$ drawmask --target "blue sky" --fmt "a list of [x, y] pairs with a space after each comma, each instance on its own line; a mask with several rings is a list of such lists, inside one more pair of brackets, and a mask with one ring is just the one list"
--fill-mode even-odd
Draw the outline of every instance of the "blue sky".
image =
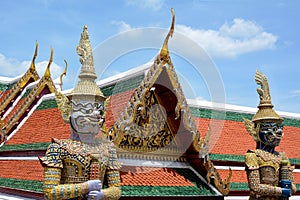
[[[299, 12], [300, 2], [288, 0], [261, 1], [249, 0], [240, 1], [236, 0], [216, 0], [172, 1], [144, 0], [88, 1], [70, 0], [60, 1], [54, 0], [28, 1], [18, 0], [2, 0], [0, 10], [0, 76], [14, 77], [25, 72], [32, 58], [36, 39], [39, 43], [39, 50], [36, 62], [41, 74], [50, 54], [50, 45], [54, 50], [54, 62], [51, 68], [54, 79], [63, 71], [65, 58], [69, 64], [69, 69], [65, 81], [64, 90], [73, 87], [75, 83], [73, 77], [77, 76], [80, 65], [75, 48], [79, 41], [80, 34], [85, 23], [88, 27], [91, 43], [94, 48], [103, 47], [106, 42], [112, 40], [125, 31], [132, 31], [142, 28], [156, 27], [165, 30], [169, 28], [171, 20], [170, 7], [174, 8], [176, 17], [174, 38], [169, 41], [173, 62], [181, 80], [188, 98], [197, 98], [211, 101], [214, 92], [210, 88], [211, 81], [207, 80], [206, 74], [200, 72], [192, 65], [188, 54], [196, 53], [190, 49], [183, 46], [185, 56], [176, 50], [175, 38], [181, 35], [188, 38], [204, 50], [212, 62], [216, 71], [210, 71], [214, 73], [218, 72], [216, 82], [223, 85], [226, 97], [226, 103], [230, 104], [254, 107], [258, 105], [258, 98], [254, 76], [256, 68], [268, 76], [272, 99], [275, 109], [282, 111], [300, 113], [300, 86], [298, 78], [300, 74], [299, 62], [300, 48], [300, 33], [299, 29], [300, 21]], [[103, 78], [129, 69], [147, 62], [155, 56], [158, 51], [155, 45], [151, 48], [142, 47], [138, 50], [133, 50], [124, 55], [118, 55], [117, 59], [112, 60], [109, 66], [102, 66], [106, 69]], [[157, 43], [162, 44], [164, 36]], [[112, 48], [119, 48], [116, 44]], [[188, 91], [192, 89], [192, 96]]]

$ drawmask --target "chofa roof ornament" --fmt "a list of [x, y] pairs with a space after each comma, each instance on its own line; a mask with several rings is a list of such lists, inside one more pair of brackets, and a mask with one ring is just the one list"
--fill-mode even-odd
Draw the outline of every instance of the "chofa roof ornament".
[[258, 106], [258, 110], [259, 109], [255, 115], [253, 116], [252, 121], [253, 122], [265, 120], [274, 120], [283, 121], [283, 119], [274, 111], [273, 106], [271, 102], [271, 98], [270, 93], [268, 81], [265, 75], [260, 72], [257, 69], [255, 75], [255, 80], [257, 84], [261, 86], [261, 88], [257, 88], [257, 92], [258, 92], [260, 98], [260, 102]]
[[165, 63], [171, 64], [171, 61], [168, 48], [168, 44], [169, 38], [173, 36], [174, 31], [175, 17], [174, 10], [175, 9], [171, 8], [172, 18], [172, 20], [170, 28], [168, 33], [164, 41], [162, 48], [161, 48], [159, 56], [157, 58], [156, 62], [159, 63], [161, 62], [159, 61], [167, 62]]

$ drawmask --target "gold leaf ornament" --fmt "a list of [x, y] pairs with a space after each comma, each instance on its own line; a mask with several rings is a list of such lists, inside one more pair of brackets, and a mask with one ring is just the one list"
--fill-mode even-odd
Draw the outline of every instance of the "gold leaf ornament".
[[243, 120], [245, 127], [248, 132], [253, 138], [256, 141], [260, 141], [260, 138], [259, 137], [257, 128], [255, 128], [255, 123], [248, 119], [243, 118]]
[[63, 119], [66, 123], [70, 123], [70, 119], [72, 107], [71, 102], [65, 95], [58, 91], [55, 92], [55, 93], [57, 105], [61, 113]]

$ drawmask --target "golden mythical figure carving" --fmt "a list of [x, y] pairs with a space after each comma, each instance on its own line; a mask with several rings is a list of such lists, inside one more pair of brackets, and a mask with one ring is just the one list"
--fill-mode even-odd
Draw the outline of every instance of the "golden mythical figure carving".
[[40, 161], [44, 169], [44, 183], [43, 187], [44, 193], [46, 199], [86, 199], [91, 200], [110, 199], [119, 199], [121, 195], [120, 178], [119, 172], [120, 164], [117, 160], [116, 150], [111, 142], [104, 139], [100, 140], [95, 138], [102, 127], [104, 122], [105, 108], [107, 104], [101, 91], [95, 82], [97, 77], [95, 71], [93, 63], [92, 50], [88, 36], [87, 28], [85, 25], [77, 51], [80, 57], [80, 61], [82, 65], [81, 71], [79, 76], [80, 80], [70, 95], [71, 100], [59, 91], [56, 91], [56, 101], [65, 122], [70, 124], [71, 135], [69, 139], [59, 140], [61, 139], [53, 139], [46, 152], [45, 157], [41, 157]]
[[256, 83], [262, 87], [257, 89], [260, 98], [260, 102], [257, 113], [253, 117], [251, 121], [246, 119], [244, 119], [245, 126], [247, 130], [254, 139], [257, 145], [255, 150], [248, 150], [245, 156], [246, 169], [250, 191], [250, 200], [270, 200], [287, 199], [297, 190], [293, 180], [292, 170], [295, 168], [290, 165], [288, 158], [284, 152], [279, 152], [275, 151], [275, 147], [279, 145], [280, 141], [283, 136], [283, 128], [282, 123], [283, 119], [273, 110], [273, 106], [271, 102], [271, 98], [267, 79], [263, 74], [256, 70], [255, 79]]

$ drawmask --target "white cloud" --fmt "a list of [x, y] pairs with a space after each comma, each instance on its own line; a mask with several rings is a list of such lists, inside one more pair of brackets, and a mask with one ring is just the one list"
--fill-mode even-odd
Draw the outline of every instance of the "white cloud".
[[156, 11], [160, 10], [161, 9], [163, 5], [165, 0], [126, 0], [126, 5], [135, 6], [145, 9], [150, 9]]
[[300, 90], [295, 90], [291, 92], [292, 96], [300, 96]]
[[234, 19], [231, 24], [226, 23], [221, 26], [218, 30], [214, 30], [194, 29], [191, 27], [184, 25], [177, 25], [175, 28], [176, 31], [180, 32], [189, 37], [203, 47], [213, 57], [234, 57], [243, 54], [256, 51], [270, 49], [274, 48], [277, 40], [277, 36], [267, 32], [265, 32], [261, 26], [259, 26], [253, 22], [242, 19]]
[[122, 32], [129, 31], [133, 29], [130, 25], [123, 21], [112, 21], [112, 24], [118, 26], [118, 27], [119, 30], [117, 31]]
[[[1, 76], [8, 77], [13, 77], [18, 76], [26, 72], [29, 67], [31, 63], [31, 61], [20, 61], [16, 59], [12, 58], [8, 58], [4, 56], [4, 55], [0, 53], [0, 72]], [[51, 75], [53, 79], [54, 79], [60, 75], [63, 71], [64, 67], [62, 67], [53, 62], [52, 63], [50, 69]], [[35, 64], [38, 74], [42, 77], [48, 64], [48, 61], [40, 61], [42, 62], [38, 62]]]

